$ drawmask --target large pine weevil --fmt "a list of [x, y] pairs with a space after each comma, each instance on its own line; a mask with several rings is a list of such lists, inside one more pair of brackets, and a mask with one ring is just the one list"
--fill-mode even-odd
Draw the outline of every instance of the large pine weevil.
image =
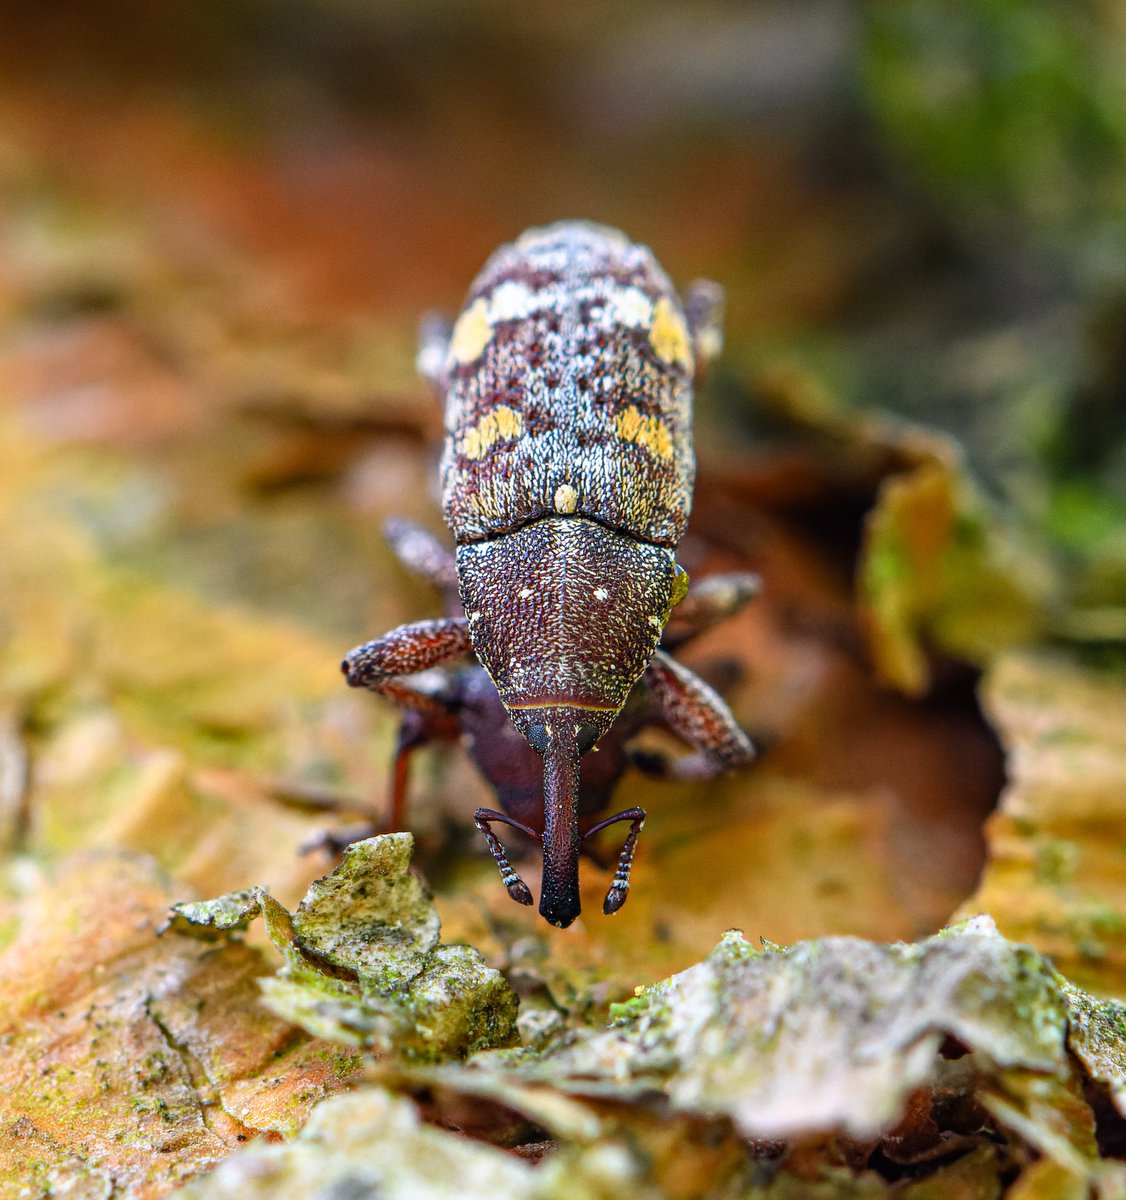
[[580, 914], [579, 859], [583, 840], [619, 821], [630, 826], [603, 908], [609, 915], [626, 901], [634, 849], [645, 815], [638, 807], [599, 819], [606, 789], [582, 791], [579, 761], [606, 735], [637, 685], [650, 705], [696, 753], [667, 764], [672, 775], [714, 775], [750, 761], [753, 747], [717, 693], [658, 646], [673, 609], [688, 594], [688, 579], [675, 557], [690, 511], [695, 468], [690, 429], [694, 389], [720, 345], [721, 292], [714, 284], [697, 283], [681, 301], [650, 251], [611, 229], [582, 222], [564, 222], [526, 233], [487, 261], [452, 329], [428, 324], [419, 356], [421, 368], [444, 398], [446, 435], [441, 471], [444, 512], [456, 545], [454, 565], [463, 613], [405, 625], [348, 653], [342, 665], [349, 683], [379, 692], [406, 709], [440, 715], [441, 700], [409, 677], [475, 652], [517, 732], [542, 760], [542, 791], [505, 813], [479, 808], [475, 815], [512, 898], [527, 905], [533, 900], [491, 827], [495, 822], [515, 827], [542, 843], [543, 864], [539, 912], [551, 924], [566, 928]]

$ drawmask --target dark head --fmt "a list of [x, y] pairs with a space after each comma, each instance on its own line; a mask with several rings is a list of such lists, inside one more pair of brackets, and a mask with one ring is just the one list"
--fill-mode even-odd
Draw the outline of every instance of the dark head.
[[461, 594], [475, 651], [491, 677], [515, 726], [544, 761], [544, 867], [540, 911], [549, 922], [564, 928], [579, 915], [578, 868], [578, 784], [580, 759], [611, 726], [637, 680], [650, 661], [673, 604], [682, 597], [686, 579], [671, 550], [635, 540], [580, 516], [546, 518], [495, 539], [459, 547], [457, 560]]

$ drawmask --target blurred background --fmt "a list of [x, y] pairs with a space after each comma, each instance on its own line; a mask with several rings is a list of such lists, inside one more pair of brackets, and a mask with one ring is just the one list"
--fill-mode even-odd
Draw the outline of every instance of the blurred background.
[[[434, 480], [441, 414], [414, 371], [415, 328], [426, 310], [453, 312], [488, 253], [529, 226], [571, 216], [611, 223], [650, 245], [676, 281], [713, 277], [728, 291], [727, 351], [698, 405], [699, 489], [684, 559], [692, 574], [746, 567], [764, 575], [763, 599], [685, 654], [726, 681], [733, 707], [764, 748], [758, 768], [712, 786], [624, 781], [619, 799], [651, 809], [629, 905], [613, 922], [589, 916], [562, 954], [631, 983], [686, 965], [732, 924], [779, 941], [841, 931], [888, 939], [930, 933], [962, 908], [990, 907], [1004, 928], [1072, 960], [1071, 975], [1103, 987], [1126, 971], [1118, 836], [1126, 753], [1093, 747], [1101, 765], [1085, 776], [1084, 738], [1126, 706], [1120, 666], [1126, 623], [1126, 11], [1116, 0], [911, 0], [574, 4], [204, 0], [188, 5], [51, 0], [0, 5], [0, 613], [5, 645], [0, 655], [0, 835], [14, 861], [42, 862], [95, 845], [152, 854], [186, 889], [207, 894], [262, 881], [290, 900], [327, 864], [300, 844], [384, 798], [395, 717], [381, 700], [345, 693], [336, 662], [348, 646], [437, 611], [437, 598], [393, 563], [380, 529], [398, 513], [442, 531]], [[455, 748], [418, 757], [412, 791], [422, 858], [451, 936], [466, 936], [503, 964], [543, 930], [505, 898], [468, 818], [489, 797]], [[1050, 756], [1051, 814], [1028, 818], [1029, 794], [1009, 771], [1013, 816], [995, 815], [1012, 746]], [[1070, 786], [1100, 798], [1083, 826]], [[596, 913], [605, 881], [593, 870], [586, 907]]]

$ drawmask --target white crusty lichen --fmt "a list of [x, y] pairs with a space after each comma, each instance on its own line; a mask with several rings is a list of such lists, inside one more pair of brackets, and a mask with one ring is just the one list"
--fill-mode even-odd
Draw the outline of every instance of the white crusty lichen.
[[[1002, 1098], [1007, 1087], [1033, 1075], [1070, 1087], [1069, 1022], [1077, 1004], [1048, 962], [1031, 948], [1006, 941], [988, 918], [978, 918], [915, 944], [879, 944], [852, 937], [834, 937], [757, 950], [733, 929], [700, 964], [639, 992], [633, 1000], [615, 1007], [616, 1021], [606, 1029], [587, 1032], [557, 1052], [540, 1057], [490, 1056], [525, 1078], [538, 1078], [578, 1094], [633, 1096], [657, 1089], [677, 1112], [729, 1117], [745, 1138], [783, 1140], [838, 1133], [862, 1140], [884, 1134], [902, 1118], [910, 1095], [918, 1088], [939, 1086], [957, 1066], [947, 1056], [969, 1054], [984, 1090]], [[1105, 1031], [1111, 1018], [1101, 1007], [1098, 1013]], [[1100, 1062], [1115, 1061], [1104, 1049]]]
[[339, 867], [312, 884], [293, 917], [262, 888], [251, 888], [210, 901], [175, 905], [169, 925], [178, 932], [208, 937], [237, 932], [261, 912], [271, 938], [285, 959], [279, 971], [260, 980], [263, 1002], [270, 1010], [319, 1037], [421, 1060], [464, 1057], [486, 1047], [506, 1045], [514, 1040], [518, 1001], [508, 982], [471, 947], [440, 945], [440, 922], [424, 885], [409, 869], [414, 841], [409, 833], [373, 837], [349, 846]]

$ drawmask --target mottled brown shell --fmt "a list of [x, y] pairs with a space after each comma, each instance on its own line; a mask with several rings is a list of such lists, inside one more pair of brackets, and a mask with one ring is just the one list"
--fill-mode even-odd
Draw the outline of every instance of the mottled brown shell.
[[493, 255], [475, 282], [454, 328], [444, 369], [447, 437], [442, 463], [443, 502], [447, 520], [459, 545], [484, 540], [545, 515], [585, 515], [638, 539], [674, 549], [683, 534], [691, 504], [695, 468], [691, 440], [693, 347], [681, 303], [650, 251], [611, 229], [570, 221], [530, 232]]
[[521, 710], [549, 705], [577, 706], [588, 711], [601, 736], [609, 726], [652, 657], [673, 604], [680, 598], [685, 578], [671, 550], [629, 537], [584, 518], [553, 517], [526, 525], [506, 536], [461, 546], [457, 553], [458, 574], [473, 646], [518, 725]]

